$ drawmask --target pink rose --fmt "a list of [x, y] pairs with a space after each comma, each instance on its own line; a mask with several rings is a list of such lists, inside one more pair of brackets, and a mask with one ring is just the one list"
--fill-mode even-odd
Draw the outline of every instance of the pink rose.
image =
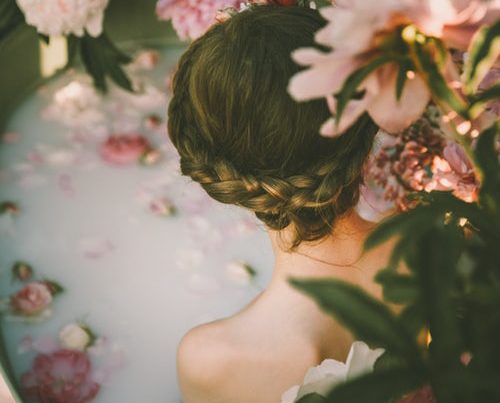
[[13, 310], [17, 313], [30, 316], [38, 314], [49, 306], [52, 301], [52, 295], [49, 289], [45, 283], [37, 282], [32, 282], [24, 287], [11, 297], [10, 304]]
[[61, 349], [49, 354], [38, 354], [33, 362], [32, 369], [21, 376], [21, 383], [28, 399], [37, 399], [43, 403], [81, 403], [88, 402], [95, 398], [100, 389], [100, 385], [92, 380], [91, 375], [91, 364], [85, 353], [78, 351], [65, 349]]
[[151, 148], [148, 142], [141, 134], [131, 134], [129, 135], [112, 135], [101, 145], [100, 152], [103, 159], [108, 162], [114, 165], [125, 165], [137, 162], [144, 152]]

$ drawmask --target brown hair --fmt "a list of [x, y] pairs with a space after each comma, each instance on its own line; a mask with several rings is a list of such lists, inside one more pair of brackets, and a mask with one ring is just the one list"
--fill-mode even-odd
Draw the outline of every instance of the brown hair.
[[173, 97], [169, 106], [169, 134], [180, 155], [181, 171], [203, 186], [209, 195], [220, 202], [239, 205], [252, 210], [271, 229], [280, 230], [292, 224], [295, 232], [294, 248], [304, 241], [318, 240], [329, 234], [336, 218], [352, 209], [358, 201], [364, 163], [371, 148], [377, 128], [366, 114], [347, 132], [334, 140], [318, 135], [320, 125], [331, 115], [324, 100], [296, 103], [287, 93], [288, 80], [300, 69], [290, 58], [291, 52], [299, 47], [314, 46], [314, 33], [324, 25], [324, 21], [316, 11], [300, 7], [259, 6], [236, 15], [224, 23], [215, 25], [202, 37], [192, 43], [181, 58], [173, 83]]

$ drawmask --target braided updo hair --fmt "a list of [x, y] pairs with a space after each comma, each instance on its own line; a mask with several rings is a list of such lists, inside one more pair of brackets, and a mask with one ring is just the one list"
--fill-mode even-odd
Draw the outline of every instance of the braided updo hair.
[[272, 230], [281, 230], [292, 224], [295, 234], [291, 247], [295, 248], [303, 241], [319, 240], [331, 232], [336, 218], [351, 210], [358, 202], [364, 163], [370, 151], [377, 128], [366, 114], [347, 132], [334, 140], [319, 136], [320, 125], [331, 116], [326, 103], [322, 99], [297, 104], [287, 93], [288, 80], [301, 69], [290, 58], [291, 52], [297, 48], [314, 46], [314, 33], [326, 24], [317, 11], [300, 7], [259, 6], [239, 13], [223, 23], [215, 25], [203, 36], [192, 43], [181, 58], [173, 82], [173, 97], [169, 106], [169, 135], [180, 155], [181, 172], [200, 184], [211, 197], [223, 203], [235, 204], [250, 209]]

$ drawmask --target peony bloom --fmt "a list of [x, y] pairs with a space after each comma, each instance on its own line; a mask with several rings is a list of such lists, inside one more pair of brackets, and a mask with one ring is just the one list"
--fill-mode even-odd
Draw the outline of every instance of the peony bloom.
[[383, 354], [384, 350], [380, 349], [371, 350], [365, 343], [357, 341], [352, 344], [346, 363], [344, 363], [331, 359], [324, 360], [319, 366], [309, 369], [305, 376], [303, 386], [294, 386], [285, 392], [281, 398], [281, 403], [292, 403], [304, 396], [311, 393], [316, 393], [325, 396], [335, 385], [360, 376], [373, 370], [376, 360]]
[[[335, 49], [327, 54], [311, 48], [298, 49], [291, 55], [299, 65], [310, 66], [308, 70], [300, 72], [291, 79], [289, 86], [289, 92], [295, 99], [301, 101], [326, 96], [332, 115], [336, 114], [337, 104], [333, 96], [340, 91], [345, 81], [352, 73], [376, 58], [382, 34], [387, 32], [408, 21], [402, 15], [407, 8], [406, 1], [380, 0], [375, 7], [371, 1], [338, 1], [335, 6], [322, 9], [321, 13], [328, 23], [324, 28], [317, 32], [316, 41], [320, 44]], [[420, 76], [415, 74], [409, 76], [399, 101], [396, 98], [396, 85], [399, 66], [395, 63], [388, 63], [374, 70], [361, 84], [359, 89], [364, 91], [363, 98], [349, 102], [339, 122], [333, 117], [322, 126], [321, 133], [326, 136], [333, 136], [341, 134], [355, 122], [366, 111], [382, 129], [390, 133], [400, 132], [420, 117], [425, 110], [431, 96], [426, 84]]]
[[100, 153], [103, 160], [114, 165], [127, 165], [139, 161], [140, 157], [148, 150], [151, 148], [147, 140], [141, 134], [135, 134], [131, 135], [114, 135], [109, 137], [101, 146]]
[[36, 399], [42, 402], [59, 403], [85, 403], [90, 401], [95, 398], [101, 386], [91, 379], [91, 364], [87, 356], [83, 352], [65, 349], [61, 349], [49, 354], [39, 354], [35, 359], [31, 370], [22, 375], [21, 383], [28, 399]]
[[174, 28], [181, 40], [185, 40], [189, 39], [193, 40], [201, 36], [216, 22], [216, 18], [219, 10], [223, 10], [227, 8], [233, 8], [238, 9], [245, 2], [240, 0], [159, 0], [156, 7], [156, 12], [159, 18], [163, 20], [171, 20]]
[[80, 37], [86, 32], [93, 37], [98, 37], [102, 32], [102, 27], [104, 15], [104, 11], [108, 4], [108, 0], [16, 0], [19, 7], [24, 14], [28, 24], [34, 26], [39, 33], [49, 36], [56, 35], [66, 35], [73, 34]]
[[45, 283], [39, 282], [32, 282], [25, 286], [10, 298], [10, 304], [13, 311], [18, 314], [28, 316], [33, 316], [38, 314], [48, 308], [52, 301], [52, 295], [49, 288]]
[[[328, 54], [312, 48], [297, 49], [291, 56], [298, 64], [311, 67], [295, 75], [290, 81], [289, 92], [298, 101], [326, 97], [333, 116], [321, 127], [321, 133], [326, 136], [333, 136], [341, 134], [355, 122], [363, 113], [368, 112], [375, 122], [384, 130], [390, 133], [396, 133], [405, 129], [422, 115], [431, 97], [430, 92], [425, 81], [418, 73], [410, 71], [400, 99], [396, 99], [396, 86], [399, 67], [396, 63], [388, 62], [373, 70], [359, 86], [359, 90], [364, 92], [361, 98], [349, 102], [339, 122], [335, 118], [337, 106], [334, 96], [341, 90], [346, 79], [354, 72], [382, 55], [381, 46], [398, 34], [396, 28], [411, 24], [426, 34], [441, 37], [448, 45], [461, 48], [470, 41], [474, 33], [485, 23], [493, 21], [499, 17], [499, 0], [487, 2], [476, 0], [470, 2], [465, 0], [380, 0], [376, 1], [356, 0], [338, 0], [335, 6], [323, 8], [320, 12], [329, 23], [316, 34], [316, 42], [332, 49]], [[444, 75], [451, 76], [456, 74], [450, 63]]]

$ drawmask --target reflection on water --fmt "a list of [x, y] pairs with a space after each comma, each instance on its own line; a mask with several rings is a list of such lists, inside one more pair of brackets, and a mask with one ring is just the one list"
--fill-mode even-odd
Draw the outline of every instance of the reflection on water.
[[[213, 203], [197, 186], [179, 175], [177, 157], [165, 134], [166, 82], [179, 50], [162, 52], [159, 64], [153, 69], [156, 55], [146, 53], [132, 67], [136, 85], [143, 95], [135, 97], [115, 88], [106, 100], [95, 93], [85, 80], [72, 73], [52, 83], [25, 102], [11, 119], [0, 150], [0, 201], [13, 204], [0, 215], [0, 291], [4, 312], [2, 323], [10, 359], [18, 381], [24, 373], [23, 383], [33, 389], [44, 375], [65, 366], [64, 380], [83, 379], [80, 391], [66, 392], [84, 398], [96, 397], [96, 402], [179, 402], [175, 371], [175, 351], [182, 334], [197, 324], [234, 313], [254, 297], [269, 279], [272, 265], [270, 246], [263, 230], [249, 214], [236, 208]], [[17, 280], [12, 278], [12, 269], [17, 261], [33, 269], [31, 274], [16, 269]]]

